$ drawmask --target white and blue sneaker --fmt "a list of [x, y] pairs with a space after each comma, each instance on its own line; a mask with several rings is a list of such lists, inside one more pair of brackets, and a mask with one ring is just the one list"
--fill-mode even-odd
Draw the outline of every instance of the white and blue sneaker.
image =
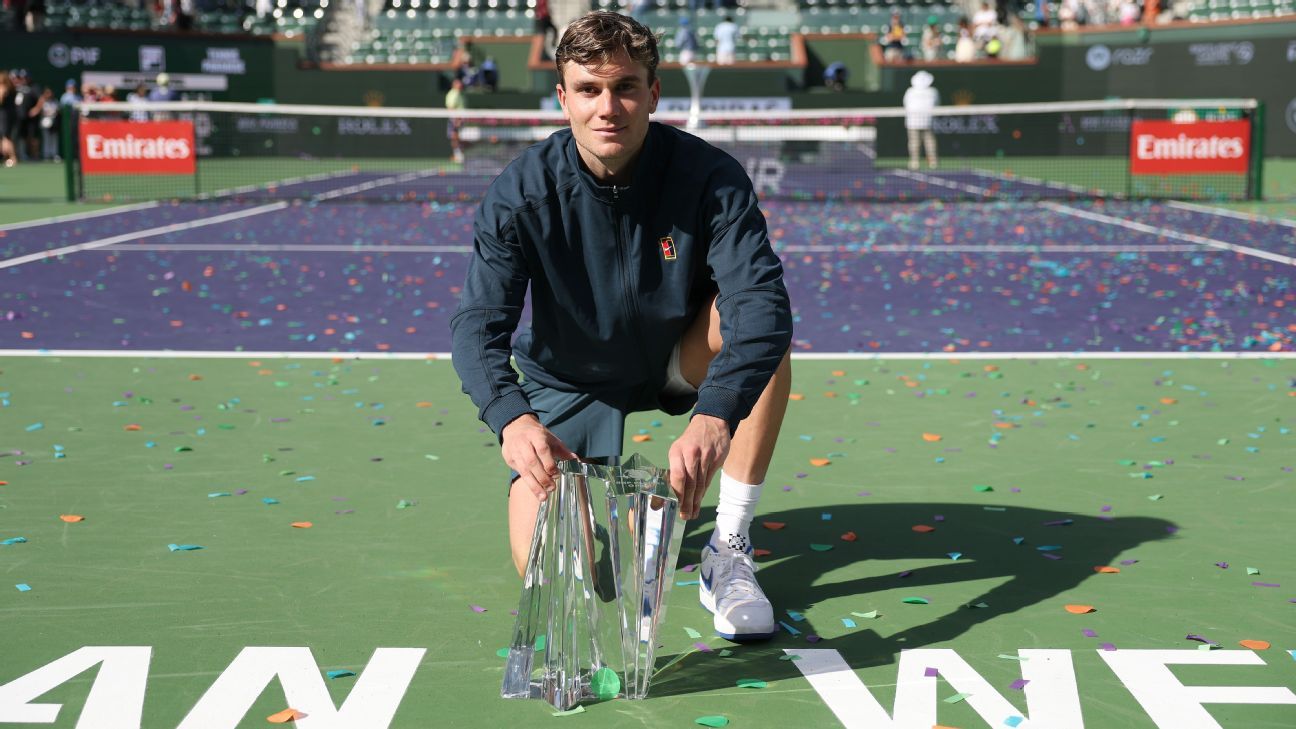
[[726, 639], [737, 642], [769, 639], [776, 632], [772, 606], [754, 577], [755, 567], [751, 557], [752, 549], [747, 539], [739, 535], [731, 535], [729, 543], [718, 549], [709, 542], [704, 549], [701, 562], [699, 596], [701, 604], [713, 614], [713, 622], [716, 633]]

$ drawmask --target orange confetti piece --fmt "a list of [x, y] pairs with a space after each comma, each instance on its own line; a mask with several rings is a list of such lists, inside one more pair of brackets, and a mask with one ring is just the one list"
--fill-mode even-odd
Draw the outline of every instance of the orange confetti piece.
[[123, 427], [125, 431], [141, 431], [141, 426], [137, 424], [129, 424]]
[[762, 526], [770, 530], [776, 531], [782, 529], [786, 526], [786, 523], [769, 521], [762, 522]]
[[827, 466], [831, 463], [830, 459], [824, 458], [811, 458], [809, 461], [812, 466], [819, 467]]
[[911, 527], [912, 531], [920, 533], [928, 533], [936, 530], [933, 526], [920, 524], [915, 526]]
[[1012, 429], [1016, 427], [1016, 425], [1012, 423], [1004, 422], [994, 422], [994, 427], [1002, 429]]
[[849, 542], [854, 542], [859, 538], [853, 531], [849, 531], [841, 536], [841, 540]]
[[1177, 399], [1168, 397], [1160, 398], [1160, 403], [1167, 405], [1172, 405], [1178, 403]]
[[766, 549], [754, 548], [753, 551], [753, 557], [759, 558], [769, 556], [772, 554], [771, 550]]
[[35, 335], [33, 332], [25, 331], [21, 331], [20, 335], [22, 339], [34, 339]]
[[295, 522], [290, 525], [295, 528], [300, 528], [304, 529], [313, 527], [313, 522]]
[[265, 376], [274, 374], [274, 371], [270, 369], [262, 369], [258, 371], [258, 375]]
[[421, 401], [415, 404], [417, 408], [429, 408], [433, 407], [433, 403], [425, 401]]
[[289, 708], [267, 717], [267, 722], [281, 724], [291, 722], [300, 719], [305, 718], [306, 714], [295, 709]]
[[1269, 642], [1260, 640], [1254, 640], [1248, 639], [1239, 641], [1239, 645], [1252, 650], [1267, 650], [1271, 645]]
[[937, 442], [942, 440], [942, 436], [937, 434], [931, 433], [923, 433], [922, 436], [923, 440], [929, 442]]
[[835, 392], [829, 391], [824, 393], [824, 397], [829, 398], [835, 398], [839, 395]]
[[1094, 568], [1095, 572], [1100, 573], [1119, 573], [1122, 571], [1118, 568], [1109, 566], [1095, 566]]
[[835, 377], [842, 377], [846, 375], [846, 372], [842, 370], [834, 370], [831, 374]]
[[199, 381], [203, 379], [201, 375], [194, 374], [190, 374], [187, 378], [191, 381]]
[[1073, 614], [1084, 614], [1094, 612], [1097, 610], [1093, 606], [1077, 604], [1069, 604], [1065, 606], [1065, 610]]
[[74, 523], [83, 521], [86, 517], [79, 515], [60, 515], [60, 519], [65, 522], [70, 523]]
[[9, 482], [2, 480], [0, 480], [0, 486], [4, 486], [9, 485]]
[[262, 363], [259, 361], [252, 361], [247, 364], [252, 367], [261, 367]]
[[800, 401], [804, 400], [804, 395], [799, 393], [789, 393], [788, 399], [794, 401]]
[[632, 436], [632, 440], [637, 443], [647, 442], [652, 440], [651, 436], [647, 434], [636, 434]]
[[995, 365], [985, 365], [982, 369], [986, 372], [992, 372], [999, 371], [999, 367]]

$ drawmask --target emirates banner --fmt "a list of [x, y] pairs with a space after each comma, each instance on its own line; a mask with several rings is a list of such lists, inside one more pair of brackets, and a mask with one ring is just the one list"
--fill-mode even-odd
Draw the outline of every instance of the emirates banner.
[[1130, 172], [1137, 175], [1190, 174], [1247, 174], [1249, 165], [1251, 126], [1248, 120], [1178, 122], [1171, 120], [1134, 120], [1131, 126], [1130, 137]]
[[128, 174], [171, 175], [194, 175], [196, 167], [194, 124], [190, 121], [101, 121], [83, 120], [80, 124], [80, 157], [83, 175]]

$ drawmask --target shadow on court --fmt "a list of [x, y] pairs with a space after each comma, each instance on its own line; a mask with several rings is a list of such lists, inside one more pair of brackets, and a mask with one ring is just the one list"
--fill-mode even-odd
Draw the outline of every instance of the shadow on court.
[[[790, 510], [759, 515], [752, 526], [753, 546], [773, 552], [758, 563], [758, 579], [775, 607], [775, 617], [803, 632], [794, 638], [781, 628], [773, 640], [737, 647], [728, 659], [701, 652], [658, 657], [651, 695], [657, 697], [733, 688], [734, 677], [749, 674], [771, 681], [802, 676], [792, 661], [776, 660], [788, 648], [835, 648], [854, 669], [892, 663], [901, 650], [945, 645], [982, 623], [1052, 599], [1090, 579], [1104, 579], [1093, 567], [1114, 566], [1139, 546], [1172, 536], [1173, 523], [1147, 517], [1101, 518], [1056, 511], [995, 505], [921, 503], [836, 506]], [[885, 614], [906, 610], [930, 610], [931, 620], [886, 638], [871, 629], [868, 619], [854, 618], [859, 627], [845, 635], [809, 644], [804, 636], [819, 634], [818, 619], [829, 636], [842, 630], [840, 618], [877, 607]], [[685, 563], [692, 561], [710, 534], [713, 509], [691, 525], [684, 542]], [[815, 605], [840, 598], [858, 598], [853, 605], [843, 606], [831, 615], [794, 622], [785, 611], [811, 612]], [[901, 597], [926, 595], [939, 585], [941, 597], [926, 605], [901, 605]], [[852, 578], [850, 574], [869, 561], [888, 562], [888, 571], [868, 570], [869, 576]], [[674, 587], [673, 602], [696, 599], [694, 586]], [[891, 590], [894, 604], [880, 605], [870, 594]], [[968, 590], [952, 601], [950, 585], [969, 583]], [[762, 522], [782, 522], [788, 526], [775, 532], [762, 527]], [[969, 584], [975, 581], [994, 581], [996, 586], [983, 590]], [[936, 527], [927, 534], [913, 531], [915, 524]], [[813, 551], [809, 544], [834, 545], [830, 551]], [[854, 543], [840, 539], [849, 530], [859, 535]], [[688, 573], [677, 572], [677, 579], [688, 579]], [[956, 561], [947, 554], [962, 552]]]

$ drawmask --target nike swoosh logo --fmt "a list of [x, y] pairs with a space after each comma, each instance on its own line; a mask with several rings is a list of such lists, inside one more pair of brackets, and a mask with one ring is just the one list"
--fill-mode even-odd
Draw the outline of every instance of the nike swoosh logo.
[[712, 588], [713, 570], [712, 572], [704, 573], [701, 574], [701, 581], [706, 590], [709, 592], [713, 589]]

